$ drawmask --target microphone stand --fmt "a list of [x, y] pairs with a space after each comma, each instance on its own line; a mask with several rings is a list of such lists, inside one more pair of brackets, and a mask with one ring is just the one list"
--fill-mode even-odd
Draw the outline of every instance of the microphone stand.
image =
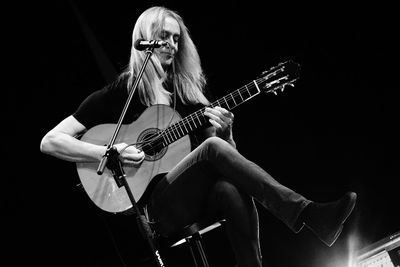
[[118, 134], [134, 93], [143, 74], [145, 68], [150, 58], [154, 51], [154, 45], [145, 50], [146, 56], [141, 69], [135, 80], [133, 87], [129, 94], [126, 102], [119, 119], [115, 130], [108, 144], [107, 149], [100, 162], [97, 171], [97, 175], [102, 175], [106, 166], [110, 169], [118, 187], [124, 186], [135, 211], [137, 223], [140, 231], [143, 236], [148, 243], [153, 254], [155, 260], [158, 267], [163, 267], [165, 266], [157, 249], [153, 241], [153, 234], [148, 223], [146, 216], [142, 214], [140, 209], [133, 195], [126, 178], [122, 164], [119, 158], [119, 153], [114, 146]]

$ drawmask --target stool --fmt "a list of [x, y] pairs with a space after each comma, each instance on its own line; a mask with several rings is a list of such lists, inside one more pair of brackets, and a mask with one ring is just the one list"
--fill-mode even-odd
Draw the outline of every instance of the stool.
[[189, 246], [195, 267], [201, 266], [205, 267], [209, 267], [206, 255], [203, 248], [202, 241], [202, 236], [203, 234], [212, 230], [222, 225], [226, 221], [223, 219], [218, 221], [214, 220], [207, 219], [199, 222], [194, 223], [183, 228], [179, 233], [175, 234], [175, 236], [171, 237], [171, 240], [179, 240], [172, 243], [171, 247], [177, 246], [186, 242]]

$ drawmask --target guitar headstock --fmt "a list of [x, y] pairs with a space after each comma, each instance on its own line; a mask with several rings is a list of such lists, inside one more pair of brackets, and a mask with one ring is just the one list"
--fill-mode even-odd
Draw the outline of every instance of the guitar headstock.
[[300, 65], [293, 61], [289, 60], [278, 64], [278, 65], [273, 67], [266, 71], [262, 72], [261, 76], [256, 80], [256, 81], [259, 86], [260, 90], [266, 93], [272, 93], [277, 94], [278, 90], [282, 91], [288, 86], [294, 87], [294, 82], [299, 78], [300, 72]]

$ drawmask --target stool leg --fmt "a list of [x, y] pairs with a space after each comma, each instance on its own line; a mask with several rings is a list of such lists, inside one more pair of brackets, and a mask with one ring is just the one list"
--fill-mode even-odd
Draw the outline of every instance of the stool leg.
[[198, 267], [196, 256], [193, 250], [193, 246], [192, 242], [190, 238], [185, 238], [187, 243], [189, 246], [190, 251], [193, 259], [194, 265], [195, 263], [195, 267]]
[[209, 267], [209, 265], [203, 248], [201, 240], [201, 236], [197, 231], [192, 237], [194, 244], [196, 247], [197, 251], [199, 254], [204, 267]]

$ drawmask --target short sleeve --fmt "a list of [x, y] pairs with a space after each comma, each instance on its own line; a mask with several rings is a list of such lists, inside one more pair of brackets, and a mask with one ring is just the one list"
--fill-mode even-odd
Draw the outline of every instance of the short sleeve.
[[118, 78], [118, 79], [101, 89], [92, 93], [82, 102], [78, 108], [72, 115], [82, 124], [88, 129], [96, 125], [107, 123], [113, 123], [117, 122], [127, 95], [126, 82]]

